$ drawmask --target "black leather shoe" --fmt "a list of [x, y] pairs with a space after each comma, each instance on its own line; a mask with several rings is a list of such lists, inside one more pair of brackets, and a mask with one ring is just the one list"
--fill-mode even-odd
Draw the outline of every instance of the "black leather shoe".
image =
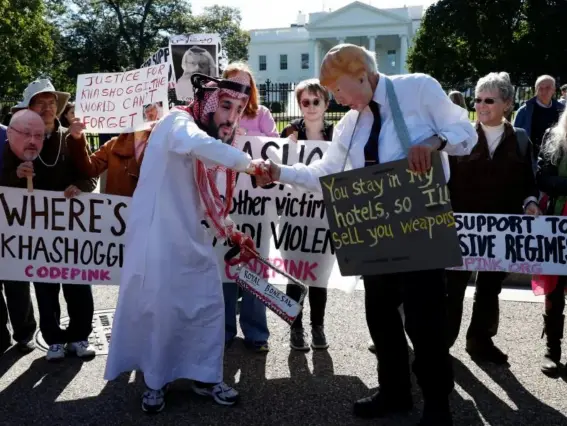
[[431, 404], [426, 401], [424, 404], [424, 410], [423, 415], [420, 421], [416, 426], [453, 426], [452, 415], [448, 403], [438, 404]]
[[16, 346], [20, 353], [25, 354], [31, 353], [35, 348], [35, 344], [33, 340], [30, 339], [30, 340], [18, 342]]
[[369, 397], [363, 398], [355, 402], [354, 407], [354, 415], [361, 418], [377, 418], [384, 417], [395, 414], [407, 414], [413, 408], [413, 404], [411, 396], [402, 396], [392, 395], [384, 396], [384, 394], [378, 392]]
[[508, 355], [502, 352], [499, 348], [495, 346], [491, 339], [485, 342], [481, 342], [473, 340], [467, 340], [466, 349], [467, 352], [471, 357], [474, 361], [487, 362], [493, 363], [498, 365], [502, 365], [507, 364], [508, 360]]

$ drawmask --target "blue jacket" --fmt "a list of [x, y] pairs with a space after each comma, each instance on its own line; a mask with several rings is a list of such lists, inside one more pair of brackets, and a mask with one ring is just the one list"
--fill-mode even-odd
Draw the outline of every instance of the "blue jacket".
[[7, 129], [4, 125], [0, 125], [0, 170], [2, 169], [3, 161], [3, 157], [5, 144], [7, 140]]
[[[514, 122], [514, 127], [518, 127], [524, 129], [531, 139], [531, 130], [532, 118], [534, 107], [537, 101], [537, 97], [533, 97], [527, 101], [522, 107], [520, 107], [516, 114]], [[566, 106], [555, 100], [552, 100], [552, 105], [561, 113]]]

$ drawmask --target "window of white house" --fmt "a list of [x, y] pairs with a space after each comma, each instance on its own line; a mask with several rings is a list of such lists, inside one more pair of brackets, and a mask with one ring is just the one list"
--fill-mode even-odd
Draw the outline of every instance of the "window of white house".
[[388, 50], [387, 56], [388, 58], [388, 62], [392, 68], [396, 66], [396, 50]]
[[281, 54], [280, 57], [280, 70], [287, 70], [288, 66], [287, 59], [287, 54]]
[[307, 53], [302, 53], [301, 56], [301, 69], [309, 69], [309, 54]]
[[267, 64], [266, 55], [259, 55], [259, 70], [262, 71], [267, 69]]

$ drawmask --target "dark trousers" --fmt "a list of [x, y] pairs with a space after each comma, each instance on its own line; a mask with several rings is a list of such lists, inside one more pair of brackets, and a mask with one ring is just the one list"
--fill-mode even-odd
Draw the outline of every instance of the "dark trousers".
[[[324, 326], [324, 318], [327, 300], [327, 288], [313, 287], [309, 287], [308, 291], [308, 295], [310, 306], [310, 314], [311, 326]], [[288, 284], [286, 288], [286, 293], [292, 300], [299, 301], [301, 294], [301, 288], [295, 284]], [[291, 328], [295, 329], [299, 329], [303, 328], [302, 320], [303, 316], [303, 312], [301, 312], [292, 325]]]
[[[94, 304], [90, 285], [74, 284], [34, 283], [40, 318], [40, 330], [45, 341], [48, 345], [59, 344], [88, 340], [88, 337], [92, 331], [92, 324], [94, 309]], [[59, 300], [59, 295], [61, 287], [63, 288], [63, 294], [67, 304], [67, 309], [70, 321], [66, 330], [60, 329], [60, 322], [61, 310]]]
[[412, 367], [422, 390], [425, 402], [447, 404], [448, 396], [454, 387], [453, 371], [447, 343], [447, 319], [445, 270], [422, 271], [370, 276], [364, 276], [366, 315], [367, 322], [372, 339], [375, 345], [378, 362], [378, 378], [381, 392], [390, 397], [411, 397], [411, 386], [408, 347], [401, 316], [398, 308], [403, 302], [405, 318], [405, 329], [413, 345], [415, 359]]
[[[565, 304], [565, 288], [567, 285], [567, 276], [559, 276], [557, 284], [553, 291], [545, 296], [545, 314], [551, 317], [558, 317], [563, 315]], [[563, 321], [563, 318], [560, 319]]]
[[[477, 273], [476, 285], [471, 322], [466, 335], [467, 340], [475, 340], [484, 344], [497, 334], [499, 323], [499, 295], [502, 289], [502, 284], [509, 273], [503, 272], [481, 272]], [[447, 270], [447, 302], [449, 331], [448, 336], [449, 346], [451, 347], [457, 339], [460, 329], [462, 318], [464, 297], [468, 283], [473, 271]]]
[[[7, 327], [8, 319], [8, 313], [13, 333], [13, 339], [17, 342], [26, 342], [32, 340], [37, 327], [34, 315], [34, 311], [31, 299], [29, 283], [23, 282], [11, 282], [9, 281], [2, 284], [0, 281], [0, 347], [7, 347], [10, 343], [10, 334]], [[4, 290], [6, 302], [2, 293], [2, 287]]]

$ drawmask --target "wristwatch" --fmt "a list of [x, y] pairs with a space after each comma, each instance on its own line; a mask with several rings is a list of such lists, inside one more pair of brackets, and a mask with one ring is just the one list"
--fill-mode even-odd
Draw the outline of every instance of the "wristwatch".
[[442, 151], [445, 147], [448, 141], [448, 139], [442, 135], [438, 134], [439, 135], [435, 135], [440, 139], [441, 143], [440, 145], [437, 149], [438, 151]]

